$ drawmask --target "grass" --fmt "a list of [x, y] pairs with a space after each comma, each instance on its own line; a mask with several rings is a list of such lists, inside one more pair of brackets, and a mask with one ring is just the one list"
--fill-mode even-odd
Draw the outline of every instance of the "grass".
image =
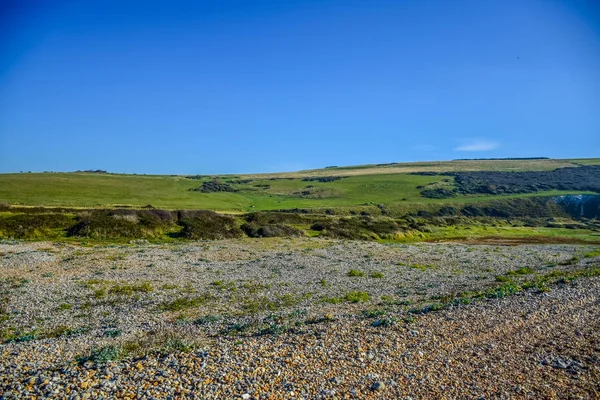
[[600, 250], [596, 250], [594, 251], [583, 254], [585, 258], [589, 258], [600, 257]]
[[513, 270], [507, 272], [507, 275], [513, 275], [511, 276], [520, 275], [525, 275], [534, 273], [534, 271], [532, 268], [525, 266], [526, 267], [521, 267], [517, 269]]
[[[422, 234], [422, 236], [417, 238], [408, 237], [404, 239], [394, 240], [401, 242], [428, 241], [434, 242], [439, 241], [469, 241], [480, 242], [500, 240], [510, 240], [535, 243], [564, 242], [600, 244], [600, 236], [597, 231], [589, 229], [577, 229], [533, 227], [497, 226], [475, 225], [473, 226], [462, 226], [440, 227], [434, 231]], [[388, 240], [383, 240], [380, 242], [391, 242]]]
[[425, 271], [429, 269], [436, 269], [437, 267], [433, 265], [429, 264], [421, 264], [415, 263], [408, 266], [411, 267], [409, 268], [423, 271]]
[[115, 285], [110, 288], [109, 293], [113, 294], [124, 295], [132, 295], [136, 293], [141, 293], [139, 292], [145, 293], [152, 292], [154, 289], [150, 282], [144, 282], [137, 284], [129, 284], [127, 283], [119, 285], [119, 284]]
[[265, 296], [262, 296], [255, 298], [244, 299], [242, 306], [245, 311], [250, 314], [255, 314], [264, 311], [275, 311], [284, 308], [294, 307], [299, 303], [299, 299], [290, 294], [286, 294], [282, 295], [278, 295], [273, 300]]
[[[183, 176], [76, 173], [36, 173], [0, 174], [0, 237], [33, 240], [49, 239], [66, 241], [121, 242], [126, 243], [135, 238], [160, 242], [180, 240], [209, 240], [250, 236], [289, 236], [298, 235], [401, 242], [452, 240], [481, 240], [514, 239], [534, 241], [567, 241], [579, 243], [600, 243], [600, 237], [592, 224], [568, 227], [561, 223], [548, 227], [493, 226], [464, 217], [462, 222], [440, 222], [443, 218], [424, 217], [420, 215], [433, 215], [441, 209], [452, 209], [452, 215], [466, 206], [479, 208], [500, 207], [502, 212], [524, 211], [518, 207], [534, 209], [535, 197], [585, 193], [573, 191], [543, 191], [534, 193], [503, 195], [462, 195], [447, 199], [424, 198], [421, 194], [424, 188], [454, 187], [454, 177], [435, 173], [454, 171], [524, 171], [547, 170], [584, 164], [600, 163], [600, 159], [580, 160], [488, 160], [397, 163], [329, 168], [278, 174], [222, 175], [218, 180], [234, 188], [235, 192], [203, 193], [189, 190], [216, 179], [212, 175], [193, 180]], [[180, 211], [176, 213], [150, 209], [127, 214], [130, 210], [116, 210], [112, 208], [141, 208], [149, 206], [169, 210], [214, 210], [222, 213]], [[330, 181], [305, 181], [305, 177], [335, 177]], [[32, 206], [67, 207], [58, 213]], [[295, 212], [278, 213], [257, 212], [284, 210]], [[429, 172], [431, 175], [413, 175], [412, 172]], [[26, 206], [9, 208], [7, 204]], [[120, 261], [118, 253], [113, 260]], [[97, 209], [92, 212], [81, 208]]]
[[[354, 207], [366, 204], [402, 205], [406, 203], [433, 204], [488, 200], [489, 196], [460, 197], [453, 199], [426, 199], [420, 196], [420, 191], [417, 187], [441, 181], [450, 177], [434, 175], [429, 176], [409, 175], [413, 172], [428, 172], [483, 170], [514, 171], [545, 170], [574, 165], [567, 161], [557, 160], [502, 160], [498, 161], [462, 161], [398, 164], [387, 166], [359, 166], [276, 174], [238, 176], [243, 179], [254, 179], [249, 183], [236, 184], [237, 192], [202, 193], [189, 190], [204, 182], [179, 176], [76, 173], [38, 173], [0, 174], [0, 198], [3, 202], [33, 206], [99, 207], [123, 205], [141, 207], [149, 204], [155, 207], [170, 209], [204, 209], [233, 212], [301, 208]], [[345, 176], [345, 178], [331, 182], [302, 181], [303, 176], [335, 176]], [[301, 197], [296, 193], [306, 190], [306, 186], [313, 186], [312, 190], [328, 196]], [[221, 176], [224, 181], [234, 176]], [[210, 181], [213, 177], [207, 177], [203, 181]], [[270, 178], [291, 178], [274, 180]]]
[[166, 302], [161, 303], [158, 307], [159, 310], [164, 311], [171, 311], [171, 312], [184, 310], [198, 307], [204, 304], [213, 297], [209, 295], [201, 295], [203, 296], [189, 297], [184, 297], [178, 298], [172, 301]]

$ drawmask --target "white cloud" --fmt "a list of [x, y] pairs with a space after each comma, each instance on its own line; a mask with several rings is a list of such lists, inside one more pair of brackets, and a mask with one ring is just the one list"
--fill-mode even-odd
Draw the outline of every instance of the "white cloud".
[[499, 143], [493, 141], [485, 140], [477, 139], [479, 140], [473, 140], [466, 142], [459, 146], [453, 149], [456, 151], [463, 151], [467, 152], [478, 151], [491, 151], [496, 149], [500, 146]]

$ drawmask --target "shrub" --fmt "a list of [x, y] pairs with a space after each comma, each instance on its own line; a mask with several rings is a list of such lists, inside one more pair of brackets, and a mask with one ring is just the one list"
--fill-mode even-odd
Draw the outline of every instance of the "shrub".
[[532, 268], [528, 267], [523, 267], [507, 272], [507, 275], [522, 275], [531, 274], [534, 272]]
[[231, 184], [221, 182], [221, 179], [216, 178], [211, 181], [203, 182], [199, 187], [191, 189], [190, 190], [199, 192], [204, 193], [229, 192], [238, 192]]
[[242, 231], [249, 237], [282, 237], [299, 236], [302, 232], [299, 230], [290, 226], [282, 224], [270, 224], [262, 226], [259, 226], [253, 223], [246, 223], [241, 226]]
[[74, 223], [73, 217], [69, 215], [57, 213], [52, 213], [48, 214], [16, 214], [0, 217], [0, 237], [20, 239], [36, 239], [51, 236], [61, 235], [59, 231], [63, 231], [72, 226]]
[[321, 182], [323, 183], [336, 181], [341, 179], [345, 177], [335, 176], [325, 176], [323, 177], [306, 177], [301, 180], [304, 181], [312, 181]]
[[457, 195], [457, 191], [454, 189], [450, 189], [443, 187], [436, 188], [431, 188], [425, 189], [420, 192], [423, 197], [430, 198], [439, 199], [455, 197]]
[[153, 238], [162, 235], [171, 222], [168, 215], [173, 216], [162, 210], [98, 210], [90, 213], [81, 215], [77, 224], [68, 231], [69, 236], [87, 237], [97, 239], [134, 238]]
[[352, 277], [364, 277], [365, 275], [365, 273], [361, 271], [354, 269], [351, 270], [347, 272], [347, 276]]
[[369, 275], [372, 278], [383, 278], [386, 276], [381, 272], [374, 272]]
[[347, 293], [344, 297], [346, 301], [353, 303], [366, 302], [368, 302], [370, 298], [367, 292], [361, 291], [352, 291]]
[[98, 348], [93, 348], [89, 356], [83, 357], [79, 357], [78, 360], [81, 363], [88, 362], [88, 361], [99, 364], [104, 364], [109, 361], [114, 361], [120, 359], [123, 355], [123, 351], [119, 348], [113, 345], [111, 345]]
[[[177, 222], [183, 227], [180, 235], [184, 238], [196, 240], [205, 239], [213, 240], [229, 238], [237, 238], [242, 236], [242, 231], [237, 225], [235, 218], [231, 216], [218, 214], [211, 211], [197, 211], [192, 213], [182, 214], [185, 217]], [[186, 216], [191, 214], [191, 217]]]

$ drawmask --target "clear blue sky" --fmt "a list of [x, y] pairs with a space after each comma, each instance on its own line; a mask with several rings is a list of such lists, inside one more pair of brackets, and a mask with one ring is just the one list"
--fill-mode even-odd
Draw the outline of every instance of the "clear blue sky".
[[133, 173], [230, 173], [280, 171], [353, 164], [484, 157], [600, 157], [600, 3], [596, 0], [381, 0], [163, 1], [97, 0], [61, 1], [0, 0], [0, 172], [93, 169]]

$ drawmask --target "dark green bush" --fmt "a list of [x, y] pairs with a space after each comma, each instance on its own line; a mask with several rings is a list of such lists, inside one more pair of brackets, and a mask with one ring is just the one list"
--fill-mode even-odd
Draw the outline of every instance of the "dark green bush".
[[283, 237], [298, 236], [303, 233], [299, 230], [290, 226], [282, 224], [270, 224], [262, 226], [257, 225], [252, 223], [247, 223], [241, 226], [241, 228], [248, 237]]
[[399, 225], [394, 220], [387, 218], [374, 218], [366, 216], [360, 217], [345, 217], [337, 219], [335, 218], [323, 218], [313, 223], [310, 228], [317, 231], [321, 231], [323, 236], [351, 239], [375, 239], [385, 237], [393, 234], [400, 230]]
[[162, 219], [157, 215], [156, 210], [121, 210], [99, 210], [80, 216], [77, 224], [67, 231], [69, 236], [87, 237], [97, 239], [134, 238], [153, 238], [161, 236], [169, 226], [169, 222]]
[[16, 214], [0, 217], [0, 237], [23, 239], [35, 239], [60, 235], [60, 231], [71, 227], [74, 223], [73, 217], [69, 215], [57, 213], [49, 214]]
[[184, 217], [177, 222], [184, 227], [180, 233], [181, 237], [194, 240], [207, 239], [211, 240], [231, 238], [237, 238], [243, 235], [242, 231], [238, 226], [236, 219], [231, 216], [218, 214], [211, 211], [196, 211], [192, 212], [180, 212], [179, 215]]

